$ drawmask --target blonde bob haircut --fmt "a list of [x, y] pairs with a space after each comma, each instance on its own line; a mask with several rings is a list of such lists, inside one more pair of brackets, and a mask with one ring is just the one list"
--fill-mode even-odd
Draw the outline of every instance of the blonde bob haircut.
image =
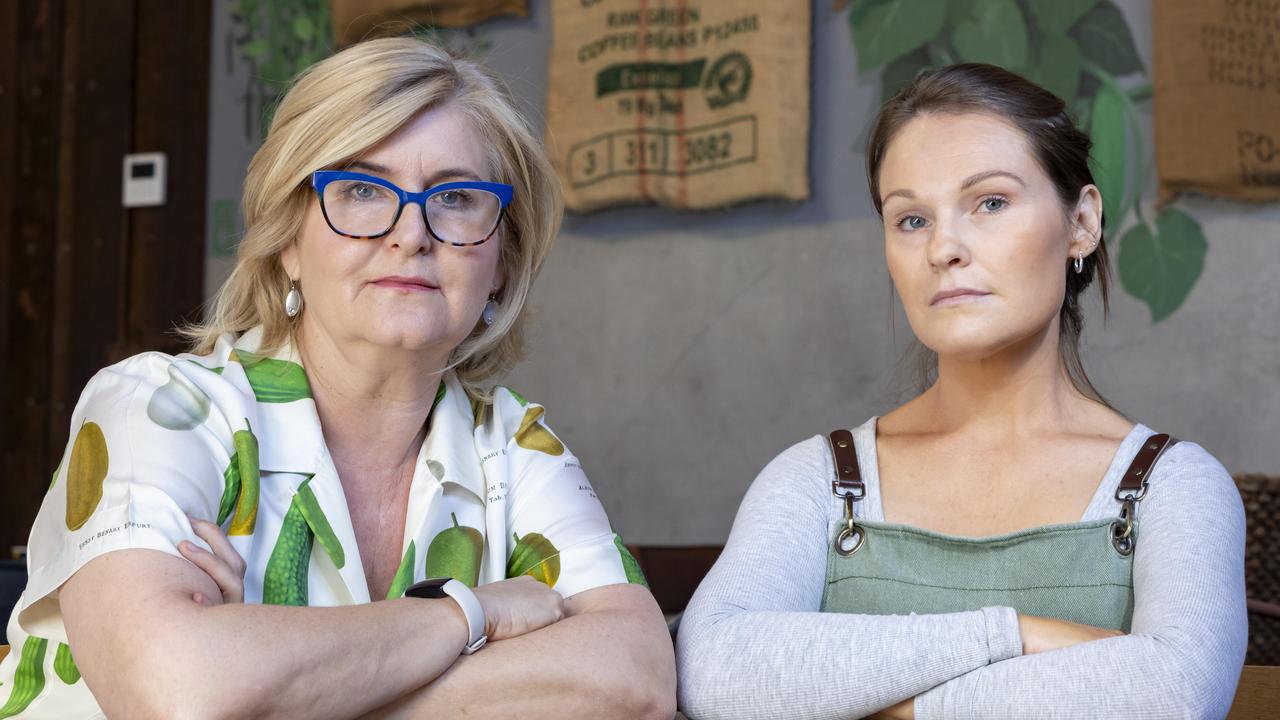
[[480, 398], [489, 396], [482, 382], [510, 368], [523, 356], [524, 308], [535, 278], [552, 245], [562, 217], [561, 188], [534, 130], [518, 111], [507, 87], [484, 67], [417, 39], [402, 37], [371, 40], [353, 46], [314, 65], [299, 75], [277, 108], [264, 143], [251, 160], [245, 180], [242, 207], [245, 228], [233, 270], [215, 296], [205, 320], [184, 330], [196, 354], [210, 353], [218, 336], [263, 326], [263, 352], [274, 352], [292, 337], [295, 321], [284, 314], [283, 300], [291, 285], [279, 256], [295, 240], [314, 194], [309, 179], [315, 170], [343, 166], [387, 138], [422, 111], [449, 104], [463, 112], [483, 140], [492, 180], [514, 185], [514, 196], [495, 239], [502, 244], [498, 263], [505, 280], [496, 297], [499, 308], [493, 325], [480, 323], [452, 353], [446, 370], [453, 372], [467, 391]]

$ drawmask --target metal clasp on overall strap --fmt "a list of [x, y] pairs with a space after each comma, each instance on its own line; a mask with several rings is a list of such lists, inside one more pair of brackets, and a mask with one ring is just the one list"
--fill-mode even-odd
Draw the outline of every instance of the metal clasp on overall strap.
[[1142, 495], [1121, 497], [1122, 507], [1119, 518], [1113, 521], [1111, 525], [1113, 545], [1118, 553], [1124, 556], [1130, 555], [1134, 547], [1133, 529], [1137, 501]]
[[856, 453], [852, 445], [852, 435], [847, 430], [831, 432], [830, 440], [836, 476], [832, 483], [832, 491], [835, 496], [844, 500], [844, 525], [834, 541], [834, 549], [837, 554], [847, 557], [854, 554], [863, 546], [865, 539], [865, 530], [854, 520], [853, 503], [865, 496], [866, 490], [858, 469]]
[[1128, 557], [1133, 551], [1135, 543], [1134, 528], [1137, 503], [1143, 499], [1147, 493], [1150, 474], [1155, 464], [1166, 450], [1179, 441], [1166, 434], [1156, 434], [1146, 440], [1122, 478], [1115, 494], [1115, 498], [1122, 503], [1120, 515], [1111, 525], [1113, 545], [1118, 553]]

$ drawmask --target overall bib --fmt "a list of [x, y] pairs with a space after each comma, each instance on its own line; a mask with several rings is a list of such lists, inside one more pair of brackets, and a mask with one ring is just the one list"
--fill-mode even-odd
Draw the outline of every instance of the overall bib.
[[1138, 538], [1136, 510], [1147, 489], [1147, 479], [1158, 458], [1177, 441], [1164, 433], [1150, 436], [1124, 474], [1116, 492], [1117, 518], [1038, 527], [997, 536], [974, 538], [948, 535], [898, 524], [860, 520], [854, 514], [854, 504], [866, 495], [851, 432], [839, 429], [829, 435], [836, 475], [832, 483], [834, 501], [843, 506], [843, 518], [831, 529], [826, 582], [821, 607], [822, 611], [885, 615], [951, 613], [997, 606], [1013, 607], [1019, 614], [1035, 615], [1128, 632], [1133, 611], [1132, 554]]

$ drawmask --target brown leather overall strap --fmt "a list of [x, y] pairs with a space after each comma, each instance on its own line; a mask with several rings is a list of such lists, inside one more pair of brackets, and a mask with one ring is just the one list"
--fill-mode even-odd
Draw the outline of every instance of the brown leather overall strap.
[[1179, 441], [1171, 436], [1163, 433], [1150, 436], [1145, 442], [1122, 477], [1116, 492], [1116, 500], [1131, 498], [1138, 501], [1145, 495], [1148, 479], [1153, 467], [1162, 455]]
[[1133, 531], [1137, 504], [1146, 494], [1150, 476], [1155, 464], [1166, 451], [1179, 441], [1167, 434], [1156, 434], [1147, 438], [1122, 477], [1115, 494], [1116, 499], [1122, 502], [1120, 517], [1111, 524], [1113, 546], [1121, 555], [1128, 556], [1133, 552], [1135, 541]]
[[835, 477], [832, 482], [832, 493], [844, 501], [844, 526], [834, 542], [834, 548], [837, 553], [847, 557], [857, 552], [864, 544], [865, 532], [854, 519], [853, 503], [865, 497], [865, 485], [862, 479], [852, 433], [845, 428], [830, 432], [829, 439], [835, 471]]

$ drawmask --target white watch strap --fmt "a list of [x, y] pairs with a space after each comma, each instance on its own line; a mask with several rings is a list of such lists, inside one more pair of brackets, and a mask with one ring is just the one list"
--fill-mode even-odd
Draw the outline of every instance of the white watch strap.
[[462, 652], [468, 655], [473, 653], [482, 647], [488, 639], [485, 633], [485, 616], [483, 608], [475, 594], [463, 583], [455, 579], [451, 579], [442, 586], [441, 590], [455, 600], [461, 609], [466, 619], [469, 630], [469, 640]]

